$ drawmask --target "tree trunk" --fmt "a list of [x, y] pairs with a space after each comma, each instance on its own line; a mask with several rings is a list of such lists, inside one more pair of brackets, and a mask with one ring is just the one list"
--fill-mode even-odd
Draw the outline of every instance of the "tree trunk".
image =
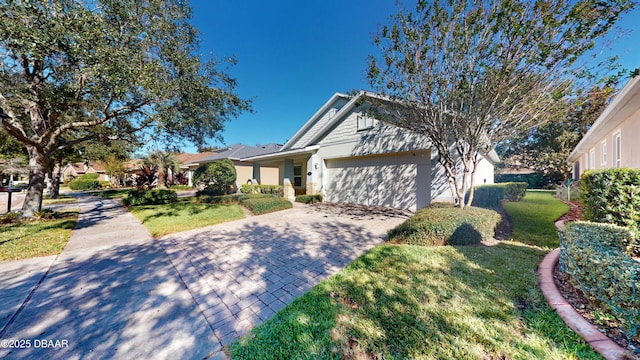
[[51, 186], [50, 184], [51, 189], [49, 194], [52, 199], [58, 199], [59, 195], [60, 182], [62, 170], [61, 158], [56, 156], [53, 169], [51, 173]]
[[43, 193], [45, 184], [45, 178], [47, 171], [47, 157], [39, 153], [35, 147], [31, 146], [27, 146], [29, 155], [29, 164], [30, 168], [29, 175], [29, 184], [22, 209], [22, 217], [33, 217], [35, 213], [41, 210], [42, 206]]

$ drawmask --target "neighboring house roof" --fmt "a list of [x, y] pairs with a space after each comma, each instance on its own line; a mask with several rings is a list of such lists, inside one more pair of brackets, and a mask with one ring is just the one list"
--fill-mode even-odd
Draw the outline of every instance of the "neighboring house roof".
[[640, 76], [631, 79], [615, 97], [598, 118], [570, 154], [567, 160], [570, 163], [574, 163], [584, 154], [588, 152], [597, 145], [600, 140], [605, 136], [616, 129], [620, 124], [640, 109]]
[[210, 151], [206, 152], [203, 152], [194, 154], [188, 153], [180, 153], [175, 155], [176, 160], [182, 165], [182, 164], [186, 164], [190, 163], [197, 162], [202, 159], [208, 157], [215, 155], [218, 151]]
[[104, 173], [106, 170], [102, 163], [91, 163], [87, 169], [88, 172], [90, 170], [88, 169], [93, 169], [95, 172], [100, 173]]
[[198, 162], [208, 162], [225, 159], [238, 160], [248, 157], [266, 154], [276, 152], [280, 150], [282, 146], [273, 143], [258, 147], [248, 146], [240, 143], [229, 145], [226, 149], [222, 149], [218, 152], [212, 155], [200, 158]]

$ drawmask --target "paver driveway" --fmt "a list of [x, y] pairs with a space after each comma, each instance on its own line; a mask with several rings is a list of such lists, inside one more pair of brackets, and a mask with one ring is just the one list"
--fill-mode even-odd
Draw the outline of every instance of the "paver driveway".
[[[3, 330], [2, 340], [32, 339], [31, 349], [0, 349], [0, 357], [14, 358], [85, 359], [119, 358], [123, 359], [224, 358], [223, 346], [268, 318], [321, 280], [333, 274], [370, 248], [382, 242], [387, 230], [403, 221], [405, 217], [373, 212], [356, 207], [348, 211], [328, 206], [301, 206], [297, 203], [294, 209], [253, 217], [205, 228], [167, 236], [156, 240], [133, 240], [119, 239], [111, 246], [101, 246], [100, 240], [90, 235], [86, 226], [80, 227], [86, 244], [74, 242], [57, 258], [38, 287], [22, 305], [21, 310]], [[124, 226], [126, 215], [114, 210], [102, 211], [98, 216], [88, 215], [84, 224], [103, 232], [109, 229], [110, 236], [118, 238], [117, 229], [130, 230], [131, 226]], [[59, 348], [33, 348], [34, 339], [68, 340], [67, 346]], [[9, 287], [24, 292], [17, 282], [1, 278], [0, 290]], [[108, 200], [90, 200], [99, 202], [100, 206], [86, 206], [94, 211], [110, 208]]]
[[381, 243], [386, 235], [386, 231], [404, 221], [406, 217], [384, 212], [375, 213], [358, 207], [346, 208], [321, 205], [317, 206], [297, 206], [293, 209], [218, 225], [210, 228], [206, 231], [196, 230], [168, 236], [161, 239], [162, 245], [191, 292], [218, 339], [225, 345], [267, 319], [322, 280], [336, 273], [346, 265], [373, 247]]

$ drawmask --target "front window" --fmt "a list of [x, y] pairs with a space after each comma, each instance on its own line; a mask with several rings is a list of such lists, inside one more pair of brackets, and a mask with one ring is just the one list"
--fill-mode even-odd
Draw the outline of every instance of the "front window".
[[589, 152], [589, 156], [588, 159], [589, 165], [588, 165], [590, 170], [594, 170], [595, 168], [595, 150], [593, 149]]
[[301, 187], [302, 185], [302, 165], [294, 165], [293, 171], [294, 173], [293, 179], [294, 181], [294, 187]]
[[607, 161], [607, 146], [606, 141], [603, 141], [601, 145], [601, 163], [602, 165], [606, 165]]
[[621, 134], [619, 130], [618, 132], [614, 134], [613, 139], [614, 137], [614, 145], [613, 143], [614, 149], [614, 167], [619, 168], [621, 167]]

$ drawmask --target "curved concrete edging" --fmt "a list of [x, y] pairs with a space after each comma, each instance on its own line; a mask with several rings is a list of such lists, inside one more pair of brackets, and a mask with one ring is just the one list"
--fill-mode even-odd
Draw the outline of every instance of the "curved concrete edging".
[[[584, 338], [592, 348], [608, 360], [620, 360], [626, 358], [626, 352], [623, 348], [603, 334], [595, 327], [578, 313], [566, 300], [559, 291], [555, 283], [553, 276], [553, 272], [559, 261], [560, 251], [559, 247], [546, 255], [538, 267], [539, 286], [546, 299], [549, 304], [570, 328]], [[565, 227], [563, 222], [557, 222], [556, 226], [561, 229]]]

